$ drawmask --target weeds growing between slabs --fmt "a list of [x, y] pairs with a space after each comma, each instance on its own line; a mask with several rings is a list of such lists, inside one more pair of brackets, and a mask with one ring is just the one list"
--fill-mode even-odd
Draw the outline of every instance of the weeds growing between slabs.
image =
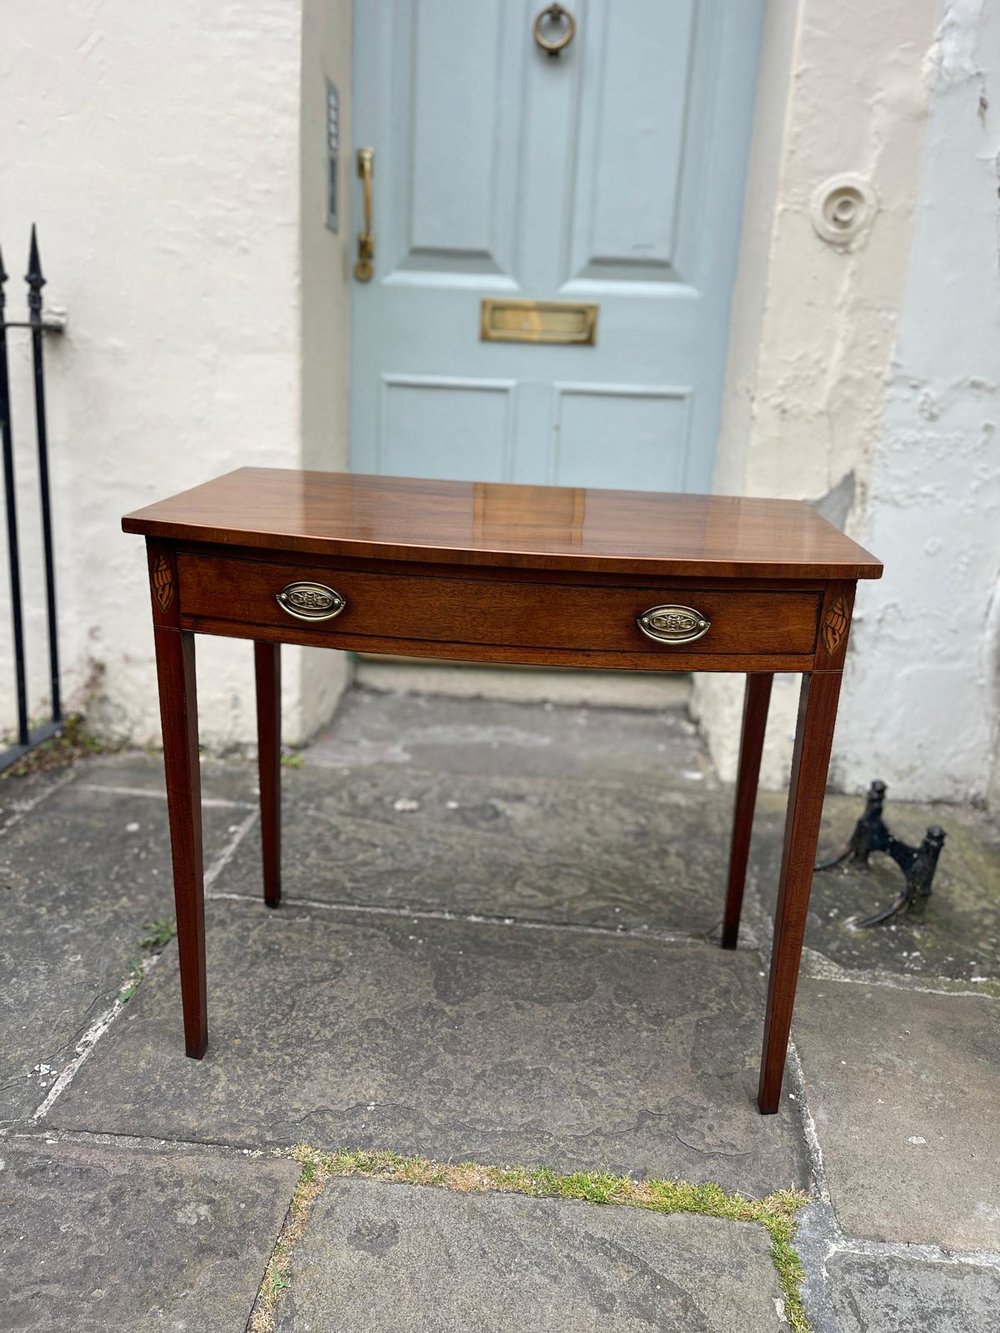
[[810, 1333], [800, 1290], [805, 1273], [793, 1245], [795, 1214], [809, 1199], [802, 1191], [779, 1190], [762, 1199], [748, 1199], [738, 1194], [727, 1194], [718, 1184], [692, 1184], [682, 1181], [640, 1180], [598, 1172], [562, 1174], [543, 1169], [493, 1167], [475, 1163], [449, 1164], [387, 1152], [323, 1152], [300, 1144], [289, 1153], [302, 1167], [286, 1225], [275, 1247], [249, 1328], [249, 1333], [270, 1333], [274, 1326], [274, 1308], [282, 1290], [292, 1285], [291, 1263], [295, 1245], [305, 1229], [313, 1205], [332, 1178], [352, 1176], [473, 1193], [512, 1193], [534, 1198], [574, 1199], [592, 1204], [634, 1207], [665, 1214], [692, 1213], [731, 1221], [755, 1223], [763, 1226], [770, 1236], [772, 1258], [784, 1298], [786, 1320], [795, 1333]]

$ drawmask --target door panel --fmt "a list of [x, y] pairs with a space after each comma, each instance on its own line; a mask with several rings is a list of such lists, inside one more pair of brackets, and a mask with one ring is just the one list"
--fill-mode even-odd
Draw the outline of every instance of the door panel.
[[694, 34], [694, 2], [643, 6], [642, 22], [636, 22], [634, 7], [606, 0], [590, 0], [588, 28], [595, 34], [587, 49], [575, 152], [572, 260], [567, 278], [600, 277], [632, 281], [644, 277], [664, 281], [672, 279], [678, 197], [680, 193], [689, 74]]
[[452, 377], [384, 377], [379, 427], [378, 473], [404, 475], [413, 458], [419, 453], [422, 476], [444, 479], [498, 481], [508, 472], [511, 446], [513, 383], [465, 380]]
[[379, 113], [385, 129], [376, 136], [377, 239], [383, 229], [390, 240], [380, 277], [399, 280], [403, 274], [510, 275], [516, 232], [520, 60], [504, 37], [503, 0], [478, 0], [473, 9], [457, 0], [410, 0], [406, 3], [378, 2], [358, 7], [357, 22], [371, 28], [371, 38], [389, 49], [365, 52], [372, 80], [391, 70], [392, 85], [381, 87]]
[[484, 273], [510, 273], [516, 216], [516, 191], [513, 187], [517, 143], [507, 104], [518, 92], [511, 84], [502, 36], [502, 2], [497, 0], [478, 5], [475, 12], [475, 58], [469, 60], [470, 10], [459, 0], [428, 0], [413, 6], [395, 37], [411, 44], [411, 86], [408, 105], [397, 103], [394, 113], [409, 122], [410, 228], [406, 267]]
[[614, 445], [615, 485], [624, 489], [683, 490], [685, 449], [688, 432], [689, 396], [687, 391], [637, 386], [556, 385], [555, 463], [552, 481], [560, 485], [600, 487], [606, 485], [609, 441]]
[[[355, 143], [375, 148], [374, 279], [353, 285], [352, 463], [356, 471], [666, 489], [710, 489], [754, 88], [762, 0], [572, 0], [577, 36], [557, 59], [536, 47], [530, 29], [542, 0], [367, 0], [355, 6]], [[599, 307], [596, 346], [483, 342], [478, 323], [483, 297], [587, 301]], [[353, 202], [356, 231], [361, 227], [360, 189]]]

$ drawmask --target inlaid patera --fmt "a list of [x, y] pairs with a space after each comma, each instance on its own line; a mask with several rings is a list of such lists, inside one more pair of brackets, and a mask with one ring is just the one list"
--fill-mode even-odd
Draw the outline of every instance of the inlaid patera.
[[298, 581], [289, 584], [275, 595], [277, 602], [288, 614], [300, 619], [310, 621], [320, 621], [332, 619], [343, 611], [347, 601], [335, 590], [320, 583], [305, 581]]
[[154, 598], [161, 611], [166, 614], [172, 603], [174, 595], [174, 584], [172, 570], [165, 556], [160, 554], [151, 571], [151, 584]]
[[652, 607], [637, 618], [637, 626], [649, 639], [670, 644], [687, 643], [701, 638], [710, 628], [711, 623], [707, 617], [693, 608], [681, 605], [668, 604]]
[[850, 618], [847, 605], [843, 597], [839, 597], [831, 608], [823, 626], [823, 641], [828, 653], [832, 656], [837, 651], [850, 623]]

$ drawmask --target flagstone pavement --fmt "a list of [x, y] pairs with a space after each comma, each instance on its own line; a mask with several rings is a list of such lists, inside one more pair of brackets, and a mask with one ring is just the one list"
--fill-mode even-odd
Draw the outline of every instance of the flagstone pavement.
[[[276, 912], [262, 906], [254, 762], [203, 763], [211, 1046], [201, 1063], [183, 1057], [164, 787], [159, 758], [135, 752], [93, 757], [64, 770], [0, 783], [0, 1331], [197, 1330], [201, 1333], [409, 1330], [782, 1330], [789, 1312], [764, 1226], [726, 1216], [598, 1203], [608, 1172], [638, 1184], [680, 1180], [757, 1200], [786, 1189], [806, 1192], [793, 1239], [804, 1268], [804, 1313], [815, 1333], [993, 1333], [1000, 1290], [1000, 835], [982, 811], [892, 804], [886, 808], [895, 831], [912, 841], [935, 821], [949, 834], [926, 915], [863, 931], [853, 922], [895, 895], [893, 866], [816, 875], [782, 1108], [762, 1118], [754, 1105], [771, 907], [779, 868], [783, 797], [762, 793], [755, 830], [745, 927], [737, 953], [717, 947], [732, 792], [720, 782], [685, 714], [454, 699], [354, 689], [329, 729], [284, 770], [284, 902]], [[846, 841], [862, 800], [831, 794], [824, 813], [824, 845]], [[429, 1159], [416, 1184], [378, 1178], [378, 1152]], [[557, 1181], [544, 1197], [516, 1180]], [[312, 1175], [332, 1155], [342, 1169]]]

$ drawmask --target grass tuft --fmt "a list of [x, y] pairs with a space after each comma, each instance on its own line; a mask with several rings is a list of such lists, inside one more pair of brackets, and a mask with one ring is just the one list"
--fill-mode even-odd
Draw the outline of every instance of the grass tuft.
[[160, 919], [151, 923], [146, 923], [145, 928], [148, 934], [140, 940], [140, 948], [152, 954], [160, 953], [176, 934], [176, 923], [171, 919]]
[[139, 947], [147, 954], [146, 958], [137, 958], [132, 961], [128, 979], [120, 997], [121, 1004], [127, 1003], [134, 995], [143, 981], [151, 960], [158, 956], [166, 945], [176, 934], [176, 923], [170, 919], [161, 919], [145, 925], [146, 935], [139, 941]]

